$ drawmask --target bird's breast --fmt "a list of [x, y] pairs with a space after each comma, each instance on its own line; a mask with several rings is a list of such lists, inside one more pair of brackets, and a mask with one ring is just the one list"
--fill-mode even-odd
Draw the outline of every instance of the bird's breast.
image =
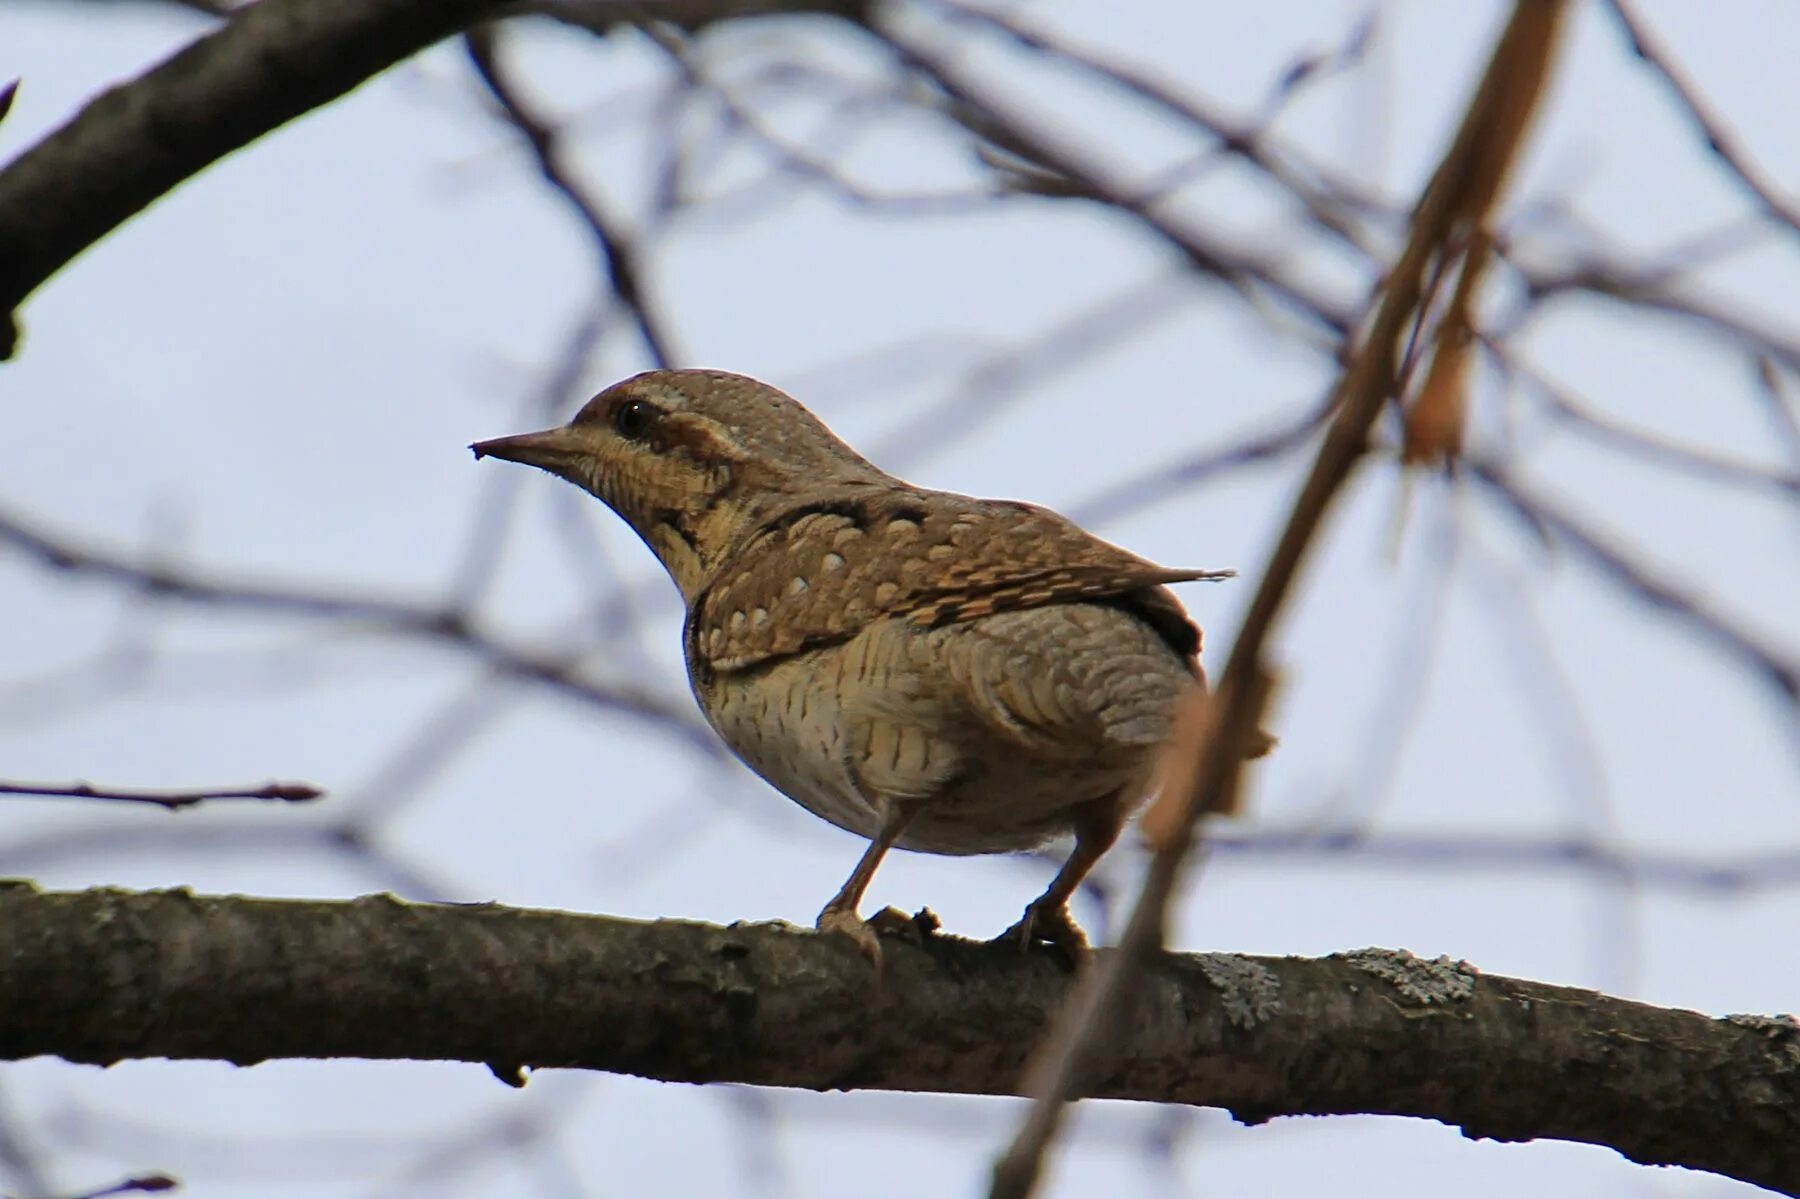
[[708, 673], [698, 655], [689, 654], [695, 691], [712, 725], [743, 761], [784, 794], [833, 824], [866, 836], [875, 833], [886, 806], [899, 803], [916, 811], [899, 844], [905, 847], [950, 854], [1014, 851], [1034, 847], [1068, 829], [1078, 806], [1113, 795], [1127, 804], [1141, 796], [1177, 700], [1193, 683], [1186, 664], [1140, 621], [1110, 608], [1082, 605], [989, 617], [965, 624], [926, 631], [899, 619], [878, 619], [849, 641], [758, 664], [754, 669]]

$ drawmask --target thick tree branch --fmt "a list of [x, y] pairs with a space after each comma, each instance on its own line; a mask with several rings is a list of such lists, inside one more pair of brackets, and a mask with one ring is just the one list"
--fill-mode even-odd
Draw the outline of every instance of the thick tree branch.
[[[347, 92], [380, 71], [501, 6], [500, 0], [272, 0], [252, 5], [141, 77], [101, 94], [67, 124], [30, 148], [0, 174], [0, 304], [9, 314], [38, 286], [89, 245], [198, 171], [276, 127]], [[17, 331], [10, 319], [0, 330], [0, 357], [12, 356]]]
[[[105, 890], [47, 894], [20, 883], [0, 889], [0, 1060], [48, 1054], [91, 1064], [146, 1057], [227, 1059], [244, 1065], [272, 1058], [454, 1059], [485, 1064], [515, 1080], [521, 1066], [587, 1067], [674, 1081], [1016, 1095], [1025, 1062], [1067, 994], [1070, 978], [1046, 956], [938, 937], [919, 946], [890, 942], [882, 988], [850, 945], [777, 924], [722, 927], [478, 906], [409, 905], [381, 895], [350, 902], [296, 902]], [[1638, 1162], [1688, 1165], [1800, 1195], [1800, 1030], [1790, 1018], [1707, 1017], [1544, 984], [1480, 975], [1464, 963], [1371, 949], [1319, 959], [1164, 954], [1144, 977], [1117, 1053], [1093, 1095], [1225, 1107], [1246, 1121], [1288, 1114], [1381, 1113], [1440, 1119], [1476, 1136], [1510, 1140], [1553, 1138], [1610, 1145]]]
[[[0, 170], [0, 314], [0, 360], [16, 350], [17, 326], [11, 315], [26, 297], [87, 247], [198, 171], [294, 118], [341, 96], [402, 59], [475, 22], [519, 10], [514, 0], [262, 0], [234, 12], [230, 20], [136, 79], [103, 93], [72, 119]], [[752, 13], [849, 10], [846, 0], [591, 0], [576, 7], [596, 29], [634, 20], [669, 20], [689, 26]]]

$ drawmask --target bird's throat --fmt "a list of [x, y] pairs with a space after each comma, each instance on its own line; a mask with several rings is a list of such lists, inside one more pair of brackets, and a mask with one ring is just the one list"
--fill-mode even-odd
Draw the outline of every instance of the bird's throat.
[[700, 510], [669, 510], [657, 513], [645, 532], [645, 538], [688, 603], [702, 591], [706, 581], [732, 550], [752, 519], [750, 512], [742, 505], [722, 497]]

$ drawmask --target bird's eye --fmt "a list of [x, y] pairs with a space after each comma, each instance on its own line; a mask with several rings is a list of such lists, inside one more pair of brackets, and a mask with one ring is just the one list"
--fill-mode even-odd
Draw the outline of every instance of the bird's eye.
[[655, 406], [641, 399], [626, 399], [613, 410], [611, 423], [618, 435], [631, 440], [644, 438], [660, 412]]

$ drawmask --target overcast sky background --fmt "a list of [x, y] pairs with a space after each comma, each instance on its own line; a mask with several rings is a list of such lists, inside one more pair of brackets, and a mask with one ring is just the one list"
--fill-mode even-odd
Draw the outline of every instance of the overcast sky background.
[[[588, 663], [597, 679], [643, 679], [683, 706], [675, 592], [627, 528], [566, 486], [466, 454], [468, 441], [560, 421], [587, 394], [648, 364], [626, 326], [612, 327], [573, 388], [545, 403], [546, 378], [594, 295], [593, 250], [479, 99], [461, 52], [442, 46], [210, 169], [87, 253], [26, 304], [22, 353], [0, 369], [0, 507], [72, 537], [213, 572], [427, 600], [447, 594], [482, 514], [516, 490], [503, 559], [479, 612], [510, 639], [552, 649], [622, 592], [633, 615]], [[484, 686], [480, 663], [430, 643], [139, 601], [0, 552], [0, 777], [170, 786], [303, 778], [333, 792], [317, 809], [238, 808], [181, 815], [10, 801], [0, 813], [0, 871], [64, 888], [103, 885], [345, 897], [373, 890], [645, 917], [811, 921], [861, 846], [665, 728], [598, 712], [531, 685]], [[1095, 531], [1161, 562], [1243, 570], [1239, 582], [1181, 589], [1219, 665], [1306, 459], [1224, 476], [1152, 505], [1095, 504], [1129, 479], [1299, 416], [1330, 384], [1331, 363], [1091, 205], [1039, 200], [934, 216], [872, 212], [793, 192], [683, 217], [646, 263], [687, 363], [750, 373], [788, 389], [879, 463], [918, 483], [1110, 515]], [[1765, 685], [1563, 554], [1551, 557], [1475, 492], [1397, 476], [1384, 462], [1362, 472], [1277, 637], [1280, 752], [1255, 770], [1245, 831], [1364, 819], [1377, 831], [1537, 838], [1588, 832], [1630, 851], [1721, 861], [1800, 846], [1800, 737]], [[1013, 1101], [766, 1092], [546, 1071], [516, 1092], [467, 1064], [136, 1062], [104, 1071], [42, 1060], [0, 1068], [0, 1117], [65, 1190], [165, 1168], [194, 1196], [749, 1194], [974, 1195], [1020, 1110]], [[1787, 1011], [1800, 1004], [1800, 881], [1737, 895], [1620, 886], [1559, 865], [1506, 869], [1219, 853], [1186, 897], [1172, 939], [1181, 948], [1311, 955], [1377, 944], [1713, 1013]], [[1282, 1120], [1247, 1130], [1219, 1114], [1086, 1103], [1047, 1194], [1377, 1194], [1723, 1196], [1755, 1191], [1708, 1176], [1637, 1168], [1605, 1148], [1474, 1143], [1437, 1124], [1387, 1119]], [[1555, 426], [1481, 377], [1479, 442], [1794, 658], [1800, 657], [1800, 528], [1793, 499], [1646, 464]], [[1741, 219], [1750, 209], [1596, 5], [1582, 4], [1508, 211], [1555, 198], [1625, 254], [1649, 255]], [[1402, 202], [1435, 162], [1491, 43], [1502, 5], [1386, 4], [1363, 66], [1300, 97], [1275, 127], [1286, 138]], [[1744, 359], [1675, 322], [1587, 299], [1547, 306], [1517, 344], [1596, 409], [1710, 449], [1793, 471]], [[1254, 113], [1299, 51], [1334, 48], [1366, 13], [1361, 3], [1192, 4], [1028, 5], [1055, 30], [1150, 65], [1240, 113]], [[0, 136], [2, 160], [209, 26], [173, 6], [6, 1], [0, 8], [0, 76], [25, 80]], [[1772, 178], [1800, 186], [1800, 8], [1780, 1], [1659, 2], [1642, 11]], [[621, 213], [642, 214], [654, 181], [650, 115], [671, 68], [648, 40], [529, 27], [513, 60], [552, 113], [577, 117], [582, 168]], [[1194, 135], [1074, 78], [983, 43], [976, 62], [1136, 178], [1204, 146]], [[931, 906], [959, 934], [988, 937], [1008, 926], [1049, 875], [1042, 861], [893, 856], [866, 905]], [[1226, 166], [1183, 194], [1180, 211], [1357, 302], [1367, 282], [1239, 167]], [[1800, 335], [1800, 257], [1794, 236], [1761, 240], [1702, 272], [1694, 285], [1791, 341]], [[842, 161], [872, 185], [910, 191], [967, 187], [980, 176], [961, 144], [917, 119], [888, 122]], [[775, 42], [872, 77], [883, 61], [864, 39], [827, 24], [790, 22], [723, 29], [702, 44], [728, 71]], [[966, 385], [972, 371], [1106, 301], [1137, 294], [1107, 352]], [[399, 870], [374, 870], [307, 835], [368, 803], [392, 804], [375, 829]], [[456, 721], [430, 776], [395, 785], [396, 756], [447, 710]], [[1139, 859], [1128, 848], [1101, 871], [1115, 893], [1134, 888]], [[155, 651], [131, 669], [104, 655], [120, 643]], [[799, 101], [775, 111], [798, 132], [819, 115]], [[713, 183], [757, 174], [740, 153]]]

